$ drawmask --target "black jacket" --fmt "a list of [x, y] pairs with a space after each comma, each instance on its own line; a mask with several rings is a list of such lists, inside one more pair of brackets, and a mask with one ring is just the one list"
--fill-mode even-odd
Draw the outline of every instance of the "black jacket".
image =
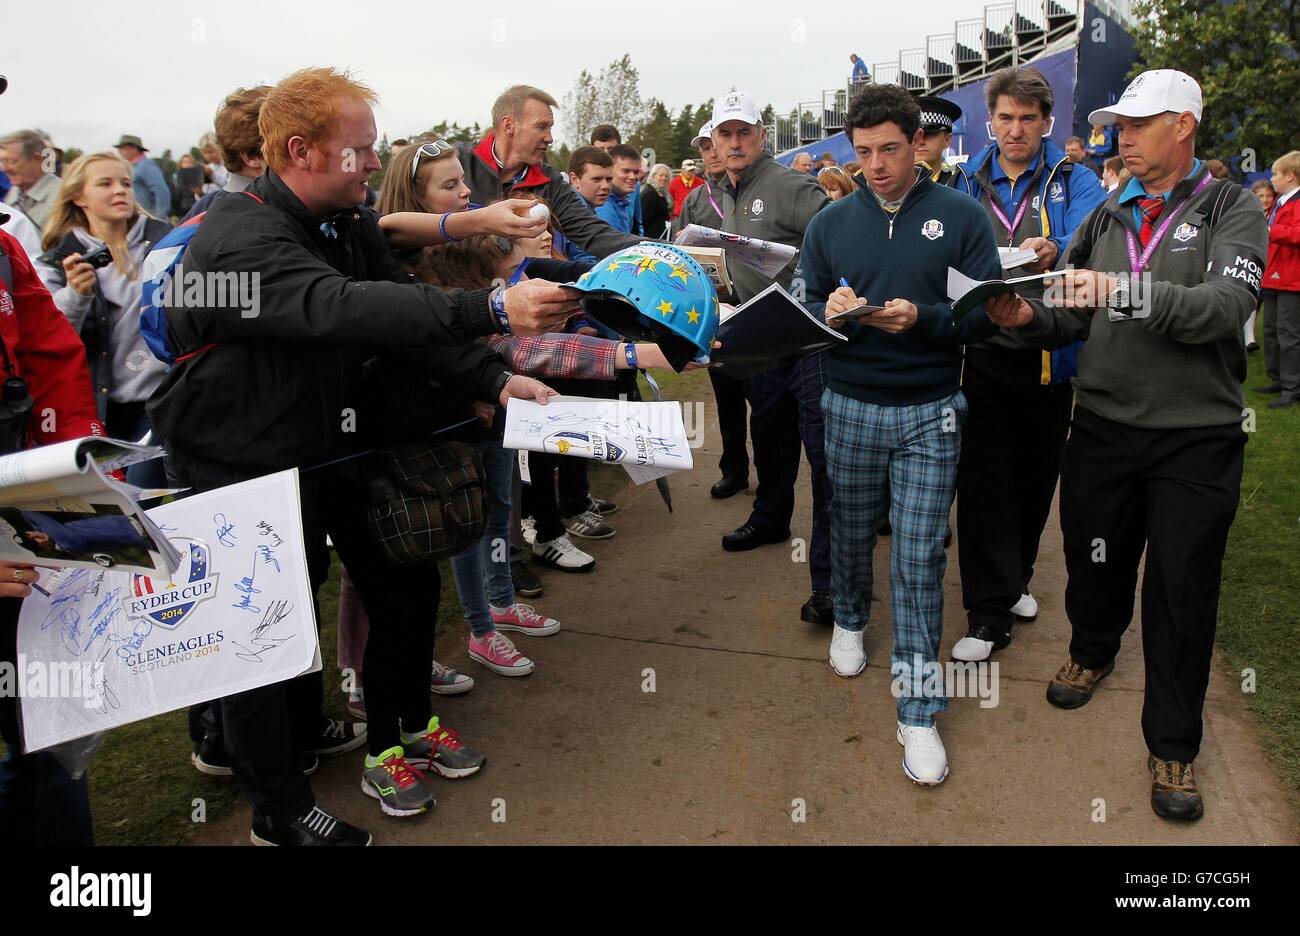
[[652, 237], [656, 239], [664, 239], [666, 230], [671, 221], [672, 209], [671, 198], [660, 194], [652, 185], [643, 184], [641, 194], [643, 226], [647, 237]]
[[311, 467], [369, 447], [397, 441], [374, 431], [380, 420], [368, 418], [362, 366], [371, 358], [389, 356], [418, 373], [471, 390], [477, 398], [495, 402], [508, 373], [505, 360], [476, 338], [496, 331], [486, 290], [445, 292], [414, 281], [397, 265], [372, 212], [362, 207], [342, 212], [322, 224], [270, 170], [248, 190], [255, 195], [219, 198], [206, 214], [182, 262], [187, 282], [196, 274], [237, 274], [251, 278], [259, 308], [241, 309], [237, 289], [206, 288], [203, 305], [166, 308], [170, 337], [178, 356], [199, 352], [176, 365], [149, 403], [149, 418], [169, 444], [182, 457], [271, 472], [294, 466]]
[[[97, 279], [94, 283], [91, 304], [79, 332], [85, 348], [99, 419], [105, 421], [110, 393], [114, 384], [112, 358], [113, 311], [101, 291]], [[59, 243], [40, 256], [40, 262], [50, 267], [52, 280], [60, 287], [67, 285], [63, 263], [65, 258], [74, 254], [84, 254], [87, 250], [74, 233], [69, 232]], [[145, 221], [144, 236], [148, 244], [157, 244], [171, 230], [171, 225], [166, 222], [150, 218]]]

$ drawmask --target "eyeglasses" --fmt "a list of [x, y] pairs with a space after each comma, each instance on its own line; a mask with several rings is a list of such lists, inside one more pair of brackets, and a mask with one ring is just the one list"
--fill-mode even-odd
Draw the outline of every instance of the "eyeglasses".
[[426, 157], [433, 159], [437, 159], [455, 152], [452, 144], [444, 140], [438, 140], [421, 144], [417, 150], [412, 163], [411, 178], [412, 182], [417, 178], [421, 158]]

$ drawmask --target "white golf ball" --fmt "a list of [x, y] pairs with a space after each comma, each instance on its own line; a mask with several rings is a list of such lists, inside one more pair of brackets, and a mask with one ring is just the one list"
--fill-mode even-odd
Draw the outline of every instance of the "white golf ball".
[[546, 205], [538, 203], [529, 208], [528, 213], [529, 220], [538, 220], [545, 221], [549, 220], [550, 214], [548, 207]]

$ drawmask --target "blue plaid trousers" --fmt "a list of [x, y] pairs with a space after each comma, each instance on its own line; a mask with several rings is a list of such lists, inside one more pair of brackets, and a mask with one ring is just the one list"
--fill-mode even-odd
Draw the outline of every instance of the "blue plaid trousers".
[[961, 432], [968, 405], [960, 392], [926, 404], [890, 406], [865, 403], [828, 389], [821, 399], [825, 420], [826, 460], [833, 491], [831, 506], [832, 582], [835, 622], [842, 628], [858, 632], [868, 625], [874, 583], [872, 561], [879, 525], [887, 509], [892, 528], [890, 561], [891, 601], [894, 641], [890, 673], [903, 688], [898, 699], [898, 720], [907, 726], [931, 726], [934, 715], [948, 706], [942, 689], [922, 691], [922, 668], [936, 666], [943, 622], [943, 580], [948, 562], [943, 544], [954, 496]]

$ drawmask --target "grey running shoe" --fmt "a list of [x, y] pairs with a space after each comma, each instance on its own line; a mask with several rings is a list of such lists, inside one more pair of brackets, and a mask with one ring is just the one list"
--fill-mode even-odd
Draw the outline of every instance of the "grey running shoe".
[[425, 732], [409, 741], [404, 734], [404, 747], [407, 761], [419, 770], [432, 771], [446, 778], [455, 779], [466, 777], [480, 770], [486, 760], [484, 756], [461, 742], [456, 732], [441, 726], [438, 717], [434, 716]]
[[364, 794], [379, 801], [382, 810], [387, 816], [408, 817], [424, 812], [436, 804], [435, 798], [424, 782], [423, 776], [404, 755], [403, 747], [393, 747], [376, 756], [365, 758], [361, 787]]

